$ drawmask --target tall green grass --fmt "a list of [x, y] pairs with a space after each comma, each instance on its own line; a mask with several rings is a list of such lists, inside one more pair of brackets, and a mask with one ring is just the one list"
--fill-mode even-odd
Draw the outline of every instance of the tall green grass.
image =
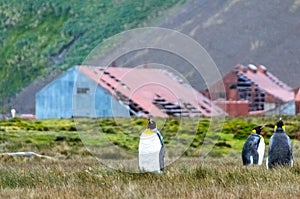
[[[85, 146], [90, 146], [99, 147], [104, 146], [109, 142], [131, 153], [137, 153], [140, 135], [147, 125], [147, 120], [143, 118], [114, 118], [92, 119], [47, 120], [40, 120], [36, 121], [30, 120], [23, 120], [19, 118], [15, 118], [7, 121], [0, 121], [0, 151], [5, 152], [9, 151], [34, 150], [41, 153], [60, 154], [89, 154], [85, 150]], [[266, 144], [268, 144], [269, 139], [273, 132], [274, 125], [277, 119], [274, 117], [249, 117], [245, 118], [226, 118], [225, 124], [210, 124], [209, 118], [195, 118], [182, 121], [178, 118], [171, 118], [166, 120], [158, 118], [157, 125], [163, 136], [167, 148], [174, 151], [185, 148], [184, 155], [190, 157], [199, 157], [202, 148], [206, 145], [214, 146], [208, 155], [215, 157], [221, 157], [225, 155], [230, 155], [234, 156], [239, 153], [245, 140], [250, 133], [252, 128], [257, 125], [265, 125], [263, 132]], [[298, 116], [297, 117], [284, 118], [288, 135], [291, 137], [296, 149], [298, 146], [298, 140], [300, 133], [299, 129], [300, 125]]]

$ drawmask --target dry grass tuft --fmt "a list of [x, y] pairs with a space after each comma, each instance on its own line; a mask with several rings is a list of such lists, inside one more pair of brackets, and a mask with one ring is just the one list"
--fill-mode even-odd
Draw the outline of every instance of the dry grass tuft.
[[272, 170], [266, 170], [265, 167], [257, 167], [255, 166], [245, 167], [241, 165], [240, 160], [228, 158], [199, 160], [199, 158], [184, 158], [179, 160], [166, 168], [164, 174], [140, 173], [129, 173], [112, 170], [102, 165], [92, 157], [86, 157], [83, 159], [70, 159], [55, 161], [48, 160], [36, 161], [9, 161], [0, 166], [0, 181], [1, 187], [0, 198], [66, 198], [265, 198], [296, 198], [300, 196], [300, 167], [297, 163], [294, 168], [279, 168]]

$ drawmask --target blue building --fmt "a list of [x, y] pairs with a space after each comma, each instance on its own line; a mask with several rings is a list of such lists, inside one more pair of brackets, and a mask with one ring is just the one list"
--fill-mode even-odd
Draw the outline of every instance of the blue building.
[[129, 115], [128, 109], [124, 104], [120, 103], [106, 90], [85, 74], [81, 72], [79, 66], [71, 68], [47, 85], [36, 94], [36, 119], [60, 118], [83, 117], [106, 117], [117, 116], [128, 117]]

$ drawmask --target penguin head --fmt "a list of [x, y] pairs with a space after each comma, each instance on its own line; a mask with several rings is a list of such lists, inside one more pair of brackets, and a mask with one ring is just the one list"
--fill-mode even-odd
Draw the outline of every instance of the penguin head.
[[147, 128], [151, 129], [155, 129], [156, 127], [156, 123], [152, 118], [148, 118], [148, 127]]
[[280, 120], [276, 122], [276, 124], [274, 128], [275, 132], [278, 128], [284, 129], [282, 130], [285, 130], [285, 126], [283, 121], [282, 121], [280, 117]]
[[255, 126], [257, 127], [253, 128], [252, 133], [260, 135], [263, 128], [263, 126]]

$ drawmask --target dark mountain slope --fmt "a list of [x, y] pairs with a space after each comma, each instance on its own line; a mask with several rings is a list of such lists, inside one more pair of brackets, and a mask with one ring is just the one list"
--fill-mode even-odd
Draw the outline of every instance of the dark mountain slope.
[[162, 26], [177, 30], [189, 35], [199, 42], [208, 52], [212, 57], [223, 74], [229, 71], [238, 63], [246, 64], [251, 63], [263, 64], [274, 74], [292, 87], [299, 87], [300, 65], [300, 1], [296, 0], [288, 0], [284, 1], [278, 0], [267, 0], [263, 1], [257, 0], [248, 1], [246, 0], [218, 0], [214, 1], [204, 0], [191, 0], [177, 13], [173, 16], [170, 16], [164, 21]]

